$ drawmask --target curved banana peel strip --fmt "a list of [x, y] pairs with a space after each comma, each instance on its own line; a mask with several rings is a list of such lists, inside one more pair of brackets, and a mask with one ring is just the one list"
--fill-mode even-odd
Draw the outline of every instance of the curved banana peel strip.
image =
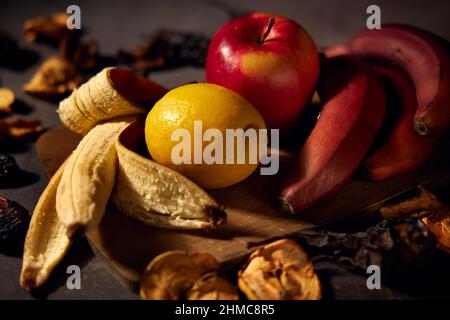
[[20, 285], [25, 289], [29, 291], [42, 285], [48, 278], [53, 269], [62, 259], [68, 250], [72, 241], [68, 238], [65, 226], [58, 220], [56, 209], [56, 193], [67, 159], [66, 162], [61, 166], [50, 180], [44, 191], [41, 195], [33, 213], [26, 237], [24, 248], [22, 267], [20, 278]]
[[149, 225], [165, 228], [192, 229], [204, 229], [213, 228], [226, 222], [226, 215], [222, 207], [202, 189], [187, 178], [175, 171], [159, 164], [133, 151], [137, 149], [144, 129], [143, 121], [137, 120], [122, 132], [116, 142], [116, 147], [118, 158], [118, 173], [117, 182], [112, 195], [112, 200], [116, 207], [124, 213]]
[[146, 113], [153, 104], [167, 92], [167, 89], [154, 82], [121, 68], [110, 67], [103, 70], [77, 89], [73, 91], [69, 97], [60, 102], [58, 112], [61, 120], [65, 126], [78, 133], [85, 134], [94, 127], [97, 123], [120, 116]]
[[57, 189], [56, 200], [56, 206], [58, 217], [67, 229], [68, 237], [73, 237], [97, 226], [100, 222], [116, 180], [117, 158], [115, 147], [116, 136], [133, 121], [133, 116], [99, 124], [92, 129], [81, 141], [68, 160]]

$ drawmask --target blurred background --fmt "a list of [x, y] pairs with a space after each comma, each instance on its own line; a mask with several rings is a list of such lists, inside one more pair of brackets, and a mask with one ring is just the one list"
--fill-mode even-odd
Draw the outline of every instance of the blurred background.
[[[286, 16], [300, 23], [312, 36], [320, 49], [348, 38], [366, 26], [366, 7], [374, 3], [381, 7], [381, 23], [396, 22], [408, 23], [435, 33], [450, 40], [450, 0], [428, 1], [417, 0], [381, 1], [319, 0], [304, 1], [286, 0], [219, 1], [209, 0], [186, 1], [178, 0], [150, 1], [139, 0], [113, 1], [100, 0], [94, 1], [36, 1], [0, 0], [0, 30], [5, 31], [18, 41], [19, 46], [36, 52], [38, 56], [36, 63], [21, 71], [0, 67], [0, 86], [10, 87], [22, 102], [30, 108], [25, 117], [40, 118], [45, 128], [57, 126], [59, 122], [56, 112], [56, 103], [33, 97], [24, 93], [21, 88], [32, 76], [43, 61], [58, 50], [42, 44], [27, 44], [24, 40], [23, 24], [27, 19], [65, 11], [70, 4], [77, 4], [81, 9], [81, 19], [83, 39], [97, 41], [101, 55], [114, 56], [121, 49], [132, 48], [160, 29], [165, 29], [196, 33], [212, 37], [219, 27], [232, 18], [256, 11], [261, 11]], [[138, 297], [124, 289], [107, 271], [85, 242], [80, 242], [70, 253], [41, 297], [73, 299], [87, 298], [134, 299]], [[16, 150], [5, 150], [14, 156], [21, 168], [36, 175], [35, 181], [25, 187], [0, 189], [0, 195], [17, 201], [31, 212], [47, 181], [33, 143]], [[387, 288], [380, 291], [356, 290], [350, 283], [365, 283], [365, 278], [356, 276], [344, 271], [336, 269], [331, 271], [330, 278], [334, 298], [396, 298], [409, 297], [408, 293], [400, 293]], [[21, 258], [0, 254], [0, 299], [27, 299], [32, 297], [18, 286]], [[205, 81], [204, 71], [201, 67], [188, 66], [167, 70], [151, 71], [150, 77], [168, 88], [191, 81]], [[65, 269], [68, 264], [81, 264], [83, 289], [71, 291], [65, 288]]]

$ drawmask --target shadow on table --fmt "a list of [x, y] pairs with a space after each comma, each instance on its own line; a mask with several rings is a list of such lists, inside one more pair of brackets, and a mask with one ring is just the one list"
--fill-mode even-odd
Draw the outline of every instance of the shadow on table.
[[32, 291], [32, 296], [37, 299], [47, 299], [48, 295], [55, 291], [59, 288], [66, 285], [67, 277], [68, 276], [66, 271], [68, 266], [73, 265], [77, 265], [81, 269], [95, 256], [85, 238], [76, 240], [65, 257], [58, 265], [51, 274], [49, 279], [47, 283], [41, 288], [33, 292]]
[[14, 178], [5, 181], [1, 180], [0, 181], [0, 189], [7, 188], [18, 188], [27, 186], [32, 184], [38, 181], [40, 176], [34, 173], [23, 170], [20, 170], [18, 173], [14, 174]]
[[39, 60], [40, 56], [37, 52], [24, 48], [20, 48], [11, 56], [4, 59], [0, 60], [0, 67], [16, 71], [23, 71], [27, 69], [34, 64]]

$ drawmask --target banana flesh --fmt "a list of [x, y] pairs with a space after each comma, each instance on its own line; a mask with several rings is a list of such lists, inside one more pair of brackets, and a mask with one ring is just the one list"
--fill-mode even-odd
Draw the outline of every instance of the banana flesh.
[[80, 142], [69, 159], [62, 175], [61, 181], [57, 189], [56, 202], [56, 207], [59, 219], [64, 224], [67, 229], [69, 237], [82, 233], [87, 230], [94, 228], [98, 225], [103, 215], [106, 206], [115, 183], [117, 167], [117, 158], [115, 148], [115, 141], [117, 136], [125, 127], [129, 125], [133, 118], [128, 117], [108, 122], [102, 123], [93, 128]]

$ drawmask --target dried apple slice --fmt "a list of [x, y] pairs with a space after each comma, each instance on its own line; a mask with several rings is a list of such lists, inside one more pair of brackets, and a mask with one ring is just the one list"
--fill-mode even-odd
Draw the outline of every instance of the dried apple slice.
[[267, 245], [253, 252], [246, 263], [238, 274], [238, 285], [242, 292], [251, 300], [316, 300], [321, 298], [321, 289], [319, 279], [308, 256], [299, 245], [290, 240], [282, 239]]
[[193, 287], [195, 282], [201, 278], [205, 274], [218, 271], [219, 265], [215, 258], [211, 254], [199, 253], [189, 254], [183, 251], [168, 251], [159, 255], [152, 260], [147, 267], [140, 281], [140, 295], [142, 299], [151, 300], [176, 300], [182, 298]]
[[32, 78], [23, 88], [25, 92], [40, 97], [49, 98], [58, 97], [72, 92], [82, 81], [81, 77], [77, 72], [76, 67], [73, 63], [66, 59], [58, 56], [53, 56], [46, 60], [40, 67]]
[[7, 88], [0, 88], [0, 113], [5, 113], [9, 114], [13, 112], [12, 107], [15, 101], [15, 97], [14, 93], [11, 89]]
[[431, 232], [435, 235], [437, 242], [437, 247], [449, 254], [450, 254], [450, 219], [449, 210], [445, 211], [437, 212], [428, 217], [423, 218], [422, 221]]
[[236, 287], [224, 278], [220, 277], [215, 273], [206, 274], [195, 282], [192, 288], [188, 291], [187, 296], [187, 300], [238, 300], [239, 298]]

